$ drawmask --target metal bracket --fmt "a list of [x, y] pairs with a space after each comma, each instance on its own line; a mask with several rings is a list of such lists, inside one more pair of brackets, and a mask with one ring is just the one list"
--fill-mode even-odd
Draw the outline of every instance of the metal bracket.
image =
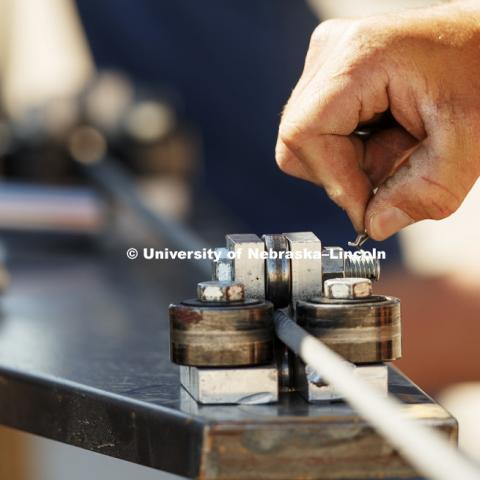
[[261, 404], [278, 402], [278, 371], [276, 365], [272, 364], [264, 366], [239, 368], [214, 368], [202, 367], [180, 366], [180, 380], [182, 385], [197, 402], [205, 404]]

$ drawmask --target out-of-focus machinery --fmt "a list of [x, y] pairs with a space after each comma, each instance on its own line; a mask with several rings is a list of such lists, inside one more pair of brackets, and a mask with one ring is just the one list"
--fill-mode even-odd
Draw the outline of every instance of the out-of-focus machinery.
[[93, 235], [103, 234], [115, 219], [111, 212], [112, 203], [119, 204], [115, 180], [119, 175], [136, 189], [139, 200], [148, 208], [162, 216], [178, 222], [184, 221], [190, 209], [191, 178], [198, 165], [199, 151], [196, 131], [183, 119], [179, 103], [174, 94], [136, 84], [125, 75], [112, 71], [105, 71], [97, 74], [80, 94], [71, 97], [51, 98], [42, 105], [30, 108], [14, 118], [4, 115], [0, 123], [0, 199], [0, 229], [43, 232], [57, 232]]

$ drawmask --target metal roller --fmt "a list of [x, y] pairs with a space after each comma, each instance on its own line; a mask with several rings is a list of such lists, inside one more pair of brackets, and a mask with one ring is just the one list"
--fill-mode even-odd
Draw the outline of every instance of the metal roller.
[[173, 362], [181, 365], [218, 367], [241, 366], [249, 366], [267, 364], [273, 361], [273, 343], [274, 339], [273, 324], [273, 305], [269, 302], [264, 302], [252, 299], [227, 304], [219, 302], [203, 302], [197, 299], [192, 299], [169, 307], [171, 340], [171, 358]]
[[397, 298], [382, 296], [371, 296], [363, 299], [335, 299], [320, 297], [307, 301], [301, 301], [297, 302], [296, 317], [298, 324], [337, 353], [349, 361], [355, 363], [373, 363], [391, 361], [401, 357], [401, 333], [400, 302]]
[[268, 256], [265, 261], [265, 296], [267, 300], [271, 301], [276, 308], [284, 308], [290, 303], [291, 285], [290, 271], [291, 273], [290, 261], [285, 255], [288, 250], [288, 242], [284, 235], [276, 234], [262, 236]]

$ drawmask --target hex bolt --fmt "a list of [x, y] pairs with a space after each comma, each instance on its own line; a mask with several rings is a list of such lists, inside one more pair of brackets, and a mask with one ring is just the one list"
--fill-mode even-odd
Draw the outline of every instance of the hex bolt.
[[245, 296], [245, 289], [243, 284], [237, 282], [217, 281], [205, 281], [203, 282], [199, 282], [197, 286], [197, 299], [203, 302], [215, 302], [226, 303], [239, 301], [243, 301]]
[[373, 257], [346, 257], [345, 260], [345, 276], [353, 278], [367, 278], [374, 281], [378, 281], [380, 277], [380, 263], [378, 259]]
[[324, 294], [327, 298], [334, 299], [352, 299], [369, 297], [372, 293], [372, 281], [366, 278], [337, 278], [324, 281]]
[[212, 280], [230, 282], [234, 280], [233, 265], [233, 260], [229, 256], [229, 250], [226, 248], [220, 247], [215, 249], [216, 254], [219, 254], [219, 260], [212, 262]]
[[359, 278], [357, 277], [366, 278], [375, 281], [379, 280], [380, 276], [380, 261], [376, 258], [362, 255], [358, 256], [349, 256], [342, 247], [334, 246], [325, 246], [322, 252], [322, 275], [324, 281], [333, 278], [346, 277]]

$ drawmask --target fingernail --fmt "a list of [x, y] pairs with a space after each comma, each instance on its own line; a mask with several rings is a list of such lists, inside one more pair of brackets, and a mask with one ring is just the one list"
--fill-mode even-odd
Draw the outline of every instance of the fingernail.
[[391, 207], [391, 208], [372, 214], [369, 220], [369, 230], [370, 236], [376, 240], [383, 240], [409, 225], [415, 221], [403, 211], [395, 207]]

